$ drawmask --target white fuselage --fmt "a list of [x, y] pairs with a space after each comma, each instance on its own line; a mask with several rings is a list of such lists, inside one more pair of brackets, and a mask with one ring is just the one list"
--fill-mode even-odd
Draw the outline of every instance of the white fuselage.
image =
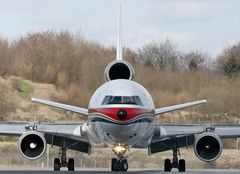
[[90, 101], [88, 111], [89, 109], [88, 132], [89, 140], [92, 146], [104, 145], [107, 146], [112, 146], [116, 144], [124, 144], [130, 146], [136, 147], [143, 148], [147, 147], [149, 140], [153, 134], [154, 125], [155, 107], [152, 99], [150, 95], [146, 89], [142, 86], [134, 81], [120, 79], [111, 81], [105, 83], [96, 90], [92, 97]]

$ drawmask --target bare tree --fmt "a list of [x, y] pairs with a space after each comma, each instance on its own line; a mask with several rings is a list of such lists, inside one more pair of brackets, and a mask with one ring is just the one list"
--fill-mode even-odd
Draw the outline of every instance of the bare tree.
[[154, 68], [166, 70], [167, 69], [174, 70], [177, 68], [180, 55], [180, 53], [177, 48], [176, 44], [175, 44], [168, 39], [165, 41], [160, 43], [154, 42], [149, 43], [145, 45], [140, 49], [138, 51], [138, 57], [141, 63], [145, 64], [146, 65], [154, 67]]
[[191, 52], [184, 54], [181, 56], [180, 62], [182, 66], [183, 67], [190, 70], [196, 70], [208, 68], [211, 66], [210, 59], [208, 55], [198, 51], [191, 51]]

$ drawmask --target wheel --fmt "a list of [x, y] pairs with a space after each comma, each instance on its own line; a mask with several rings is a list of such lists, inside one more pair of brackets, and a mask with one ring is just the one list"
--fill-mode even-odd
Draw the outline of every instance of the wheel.
[[127, 159], [125, 159], [121, 161], [120, 164], [120, 171], [127, 171], [128, 170], [128, 166]]
[[69, 158], [68, 163], [68, 171], [74, 171], [74, 159], [73, 158]]
[[60, 171], [61, 166], [60, 159], [59, 158], [55, 158], [54, 161], [54, 171]]
[[119, 164], [118, 166], [118, 162], [116, 158], [114, 158], [112, 159], [111, 170], [114, 171], [119, 171], [118, 168]]
[[185, 160], [184, 159], [180, 159], [179, 161], [178, 168], [179, 172], [185, 172], [186, 170], [185, 171], [186, 167]]
[[172, 167], [171, 162], [171, 160], [169, 159], [165, 159], [164, 166], [164, 172], [171, 172]]

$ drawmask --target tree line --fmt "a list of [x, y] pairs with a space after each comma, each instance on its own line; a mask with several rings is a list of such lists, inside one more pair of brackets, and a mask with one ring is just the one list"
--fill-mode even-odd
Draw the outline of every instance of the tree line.
[[[115, 59], [115, 47], [111, 46], [107, 47], [93, 41], [88, 40], [78, 33], [72, 33], [68, 31], [59, 31], [49, 30], [49, 31], [30, 33], [15, 40], [11, 41], [2, 37], [0, 39], [0, 75], [4, 77], [11, 75], [19, 76], [36, 82], [49, 83], [55, 84], [59, 88], [65, 89], [68, 95], [62, 98], [56, 98], [64, 102], [68, 102], [79, 105], [86, 106], [89, 99], [95, 89], [104, 82], [103, 72], [106, 66], [109, 62]], [[221, 53], [215, 58], [211, 57], [206, 53], [197, 50], [186, 52], [181, 51], [173, 41], [167, 39], [163, 41], [147, 43], [137, 50], [133, 50], [129, 48], [124, 48], [124, 56], [126, 60], [133, 64], [136, 71], [136, 81], [141, 82], [151, 93], [156, 94], [154, 100], [159, 106], [175, 103], [174, 100], [179, 102], [197, 97], [210, 97], [214, 93], [209, 94], [205, 88], [205, 86], [214, 88], [223, 85], [223, 88], [227, 88], [227, 85], [219, 84], [221, 80], [230, 83], [237, 80], [240, 69], [240, 42], [234, 45], [223, 49]], [[229, 108], [228, 103], [225, 107], [227, 96], [226, 95], [221, 104], [220, 112], [228, 111], [233, 108], [237, 111], [235, 105]], [[207, 112], [212, 108], [207, 108], [201, 109]], [[171, 98], [163, 101], [162, 100], [165, 96]], [[232, 97], [235, 94], [227, 94]], [[239, 99], [234, 98], [236, 102]], [[148, 79], [145, 78], [148, 74]]]
[[[95, 61], [104, 67], [106, 63], [115, 58], [115, 47], [106, 47], [96, 42], [87, 40], [79, 34], [74, 34], [67, 31], [58, 31], [47, 30], [49, 31], [34, 33], [30, 33], [18, 39], [11, 42], [4, 38], [0, 38], [0, 76], [9, 75], [13, 74], [22, 76], [28, 79], [35, 81], [53, 83], [61, 86], [61, 78], [74, 83], [81, 81], [81, 70], [88, 64], [82, 65], [88, 61]], [[165, 41], [159, 42], [151, 42], [144, 45], [137, 50], [132, 50], [129, 48], [125, 48], [125, 58], [135, 63], [139, 63], [160, 70], [200, 70], [204, 69], [215, 70], [230, 76], [237, 75], [240, 70], [240, 42], [223, 50], [221, 54], [214, 58], [211, 57], [206, 53], [201, 52], [197, 50], [195, 51], [185, 52], [181, 51], [173, 41], [166, 39]]]

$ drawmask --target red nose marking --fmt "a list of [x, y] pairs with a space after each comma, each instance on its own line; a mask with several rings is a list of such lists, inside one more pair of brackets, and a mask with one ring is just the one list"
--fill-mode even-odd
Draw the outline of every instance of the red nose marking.
[[137, 117], [143, 114], [152, 114], [150, 115], [154, 114], [154, 110], [138, 108], [97, 108], [95, 109], [89, 109], [89, 113], [97, 113], [102, 114], [111, 118], [115, 120], [121, 121], [123, 120], [119, 118], [117, 114], [120, 109], [124, 109], [127, 113], [127, 116], [125, 120], [123, 121], [127, 121]]

